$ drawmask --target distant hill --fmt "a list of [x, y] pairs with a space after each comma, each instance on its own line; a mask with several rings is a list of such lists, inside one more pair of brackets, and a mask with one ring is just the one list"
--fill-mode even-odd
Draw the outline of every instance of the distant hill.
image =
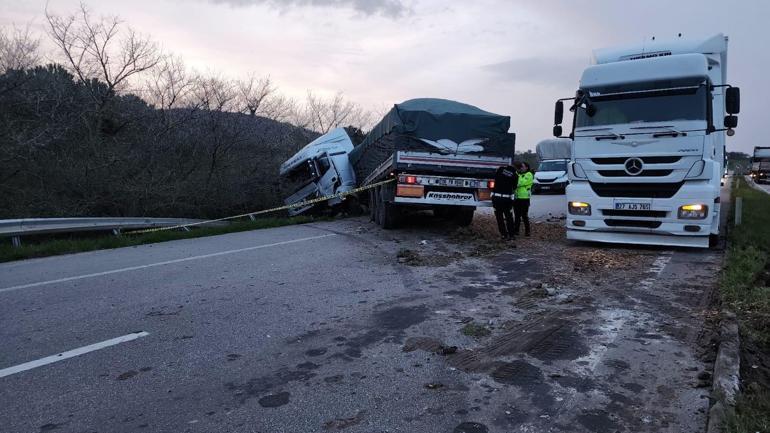
[[60, 66], [49, 65], [23, 71], [10, 71], [0, 76], [0, 218], [71, 216], [99, 216], [216, 217], [260, 209], [280, 203], [277, 187], [278, 165], [319, 134], [289, 124], [253, 115], [193, 108], [157, 110], [136, 96], [101, 94], [105, 87], [96, 80], [82, 85]]

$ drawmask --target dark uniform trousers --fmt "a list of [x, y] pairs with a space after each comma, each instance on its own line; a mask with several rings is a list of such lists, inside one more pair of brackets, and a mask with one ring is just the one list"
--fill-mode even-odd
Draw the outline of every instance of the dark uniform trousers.
[[511, 212], [513, 201], [511, 198], [501, 197], [493, 197], [492, 200], [496, 219], [499, 231], [503, 237], [513, 237], [515, 232], [516, 232], [514, 224], [513, 217]]
[[526, 235], [530, 235], [530, 223], [528, 215], [528, 211], [530, 206], [530, 199], [518, 199], [518, 198], [513, 201], [513, 208], [515, 216], [515, 220], [513, 229], [513, 233], [519, 234], [519, 231], [521, 223], [523, 220]]

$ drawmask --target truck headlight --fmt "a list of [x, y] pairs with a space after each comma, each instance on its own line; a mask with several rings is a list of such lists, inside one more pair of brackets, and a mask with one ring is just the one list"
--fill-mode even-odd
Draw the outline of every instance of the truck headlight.
[[678, 214], [678, 219], [705, 219], [708, 214], [708, 206], [701, 204], [690, 204], [679, 207]]
[[590, 204], [583, 202], [578, 202], [574, 201], [568, 203], [568, 207], [569, 213], [573, 215], [590, 216], [591, 214], [591, 209]]

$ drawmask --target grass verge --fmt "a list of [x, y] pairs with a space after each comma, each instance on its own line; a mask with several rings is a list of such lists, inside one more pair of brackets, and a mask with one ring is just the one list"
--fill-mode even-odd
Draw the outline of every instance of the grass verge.
[[741, 368], [742, 394], [736, 405], [735, 412], [728, 421], [727, 431], [733, 433], [770, 431], [770, 225], [767, 220], [770, 213], [770, 196], [749, 186], [744, 179], [736, 177], [732, 194], [734, 203], [736, 197], [743, 197], [742, 224], [732, 228], [728, 238], [729, 245], [724, 269], [720, 281], [720, 289], [722, 300], [738, 317], [741, 336]]
[[208, 227], [192, 228], [190, 232], [175, 230], [167, 230], [134, 235], [127, 233], [119, 236], [109, 235], [104, 235], [84, 237], [73, 237], [61, 239], [51, 239], [33, 243], [28, 240], [19, 247], [13, 247], [10, 242], [10, 238], [0, 246], [0, 262], [89, 251], [116, 248], [208, 236], [306, 223], [320, 220], [312, 217], [299, 216], [291, 218], [264, 218], [253, 221], [237, 221], [221, 227]]

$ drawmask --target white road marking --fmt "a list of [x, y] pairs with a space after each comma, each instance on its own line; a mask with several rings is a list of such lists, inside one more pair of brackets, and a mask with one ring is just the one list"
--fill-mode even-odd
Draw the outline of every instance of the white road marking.
[[21, 372], [29, 370], [63, 360], [122, 343], [134, 340], [149, 335], [148, 332], [143, 331], [129, 334], [119, 337], [82, 347], [18, 365], [10, 367], [0, 370], [0, 378], [12, 375]]
[[183, 258], [136, 266], [82, 275], [51, 280], [20, 285], [8, 287], [0, 289], [0, 293], [41, 286], [97, 277], [119, 273], [179, 263], [237, 253], [278, 246], [319, 239], [337, 235], [334, 233], [285, 241], [237, 249], [202, 255]]

